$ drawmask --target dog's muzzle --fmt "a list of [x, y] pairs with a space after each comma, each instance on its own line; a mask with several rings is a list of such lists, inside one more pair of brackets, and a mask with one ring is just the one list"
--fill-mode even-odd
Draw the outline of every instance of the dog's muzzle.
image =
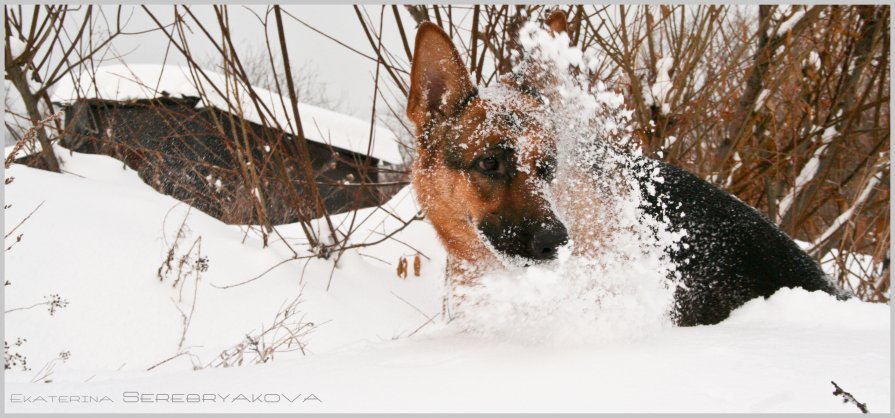
[[508, 223], [499, 217], [484, 220], [479, 225], [479, 230], [495, 250], [507, 256], [517, 257], [533, 261], [546, 261], [556, 259], [559, 248], [568, 242], [568, 233], [564, 225], [555, 218], [543, 220], [524, 220], [519, 223]]
[[536, 260], [551, 260], [557, 257], [558, 248], [564, 245], [568, 242], [568, 232], [561, 222], [552, 222], [547, 227], [535, 233], [531, 239], [528, 258]]

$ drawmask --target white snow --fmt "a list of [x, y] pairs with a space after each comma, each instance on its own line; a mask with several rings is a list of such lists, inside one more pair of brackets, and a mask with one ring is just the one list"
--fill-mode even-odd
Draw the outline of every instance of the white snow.
[[657, 60], [656, 65], [656, 79], [650, 89], [653, 101], [661, 109], [661, 113], [666, 114], [670, 112], [670, 107], [668, 94], [673, 86], [669, 71], [673, 68], [674, 62], [672, 57], [664, 57]]
[[663, 139], [663, 148], [667, 149], [674, 145], [677, 141], [677, 140], [676, 136], [672, 136], [670, 135]]
[[796, 178], [793, 186], [780, 202], [778, 205], [778, 219], [782, 219], [789, 210], [795, 199], [801, 191], [815, 176], [819, 168], [820, 160], [825, 153], [829, 145], [838, 133], [834, 127], [827, 127], [821, 136], [820, 144], [811, 157], [802, 168]]
[[801, 20], [805, 13], [804, 9], [800, 9], [793, 12], [785, 21], [781, 22], [779, 27], [777, 31], [778, 34], [785, 34]]
[[849, 209], [839, 215], [821, 235], [812, 243], [812, 248], [816, 248], [825, 242], [848, 221], [850, 221], [855, 211], [861, 208], [870, 194], [882, 180], [883, 175], [883, 171], [877, 171], [870, 179]]
[[772, 16], [772, 20], [777, 23], [776, 27], [772, 23], [767, 30], [769, 36], [777, 35], [778, 36], [783, 36], [798, 23], [805, 14], [805, 8], [802, 6], [797, 6], [781, 4], [776, 7]]
[[[208, 106], [231, 112], [241, 111], [247, 120], [260, 124], [263, 120], [274, 121], [289, 132], [293, 132], [295, 128], [291, 105], [288, 97], [282, 97], [274, 92], [257, 87], [253, 88], [263, 106], [261, 111], [255, 106], [245, 85], [234, 86], [234, 78], [210, 71], [204, 70], [207, 79], [187, 66], [144, 64], [100, 66], [93, 72], [85, 71], [76, 82], [70, 77], [65, 77], [58, 82], [51, 96], [52, 101], [59, 103], [68, 103], [81, 98], [97, 98], [113, 101], [125, 101], [156, 98], [161, 96], [184, 97], [204, 97], [197, 107]], [[300, 102], [299, 112], [306, 137], [314, 141], [362, 154], [367, 154], [370, 122]], [[386, 162], [401, 164], [402, 158], [399, 149], [399, 139], [388, 129], [376, 124], [370, 155]]]
[[758, 98], [756, 100], [753, 111], [757, 112], [760, 108], [764, 106], [765, 102], [769, 95], [770, 91], [766, 89], [762, 89], [759, 94]]
[[729, 187], [733, 184], [734, 178], [735, 173], [742, 167], [742, 160], [738, 152], [735, 152], [733, 156], [733, 160], [735, 163], [731, 169], [724, 183], [725, 188]]
[[23, 53], [27, 44], [21, 40], [16, 36], [11, 36], [6, 39], [9, 43], [10, 48], [11, 56], [14, 59]]
[[811, 50], [805, 60], [806, 64], [816, 69], [820, 69], [822, 64], [820, 57], [815, 50]]
[[480, 279], [475, 286], [462, 288], [459, 293], [463, 299], [463, 305], [458, 309], [462, 314], [452, 324], [471, 334], [493, 339], [556, 347], [597, 345], [605, 342], [633, 341], [671, 326], [667, 314], [672, 300], [670, 292], [657, 272], [665, 273], [660, 262], [643, 257], [635, 262], [622, 263], [608, 258], [602, 261], [608, 266], [601, 266], [579, 257], [572, 257], [566, 252], [555, 265], [511, 269], [505, 272], [492, 273]]
[[530, 52], [535, 49], [543, 60], [542, 62], [547, 62], [555, 64], [556, 68], [565, 70], [572, 66], [578, 66], [583, 64], [594, 65], [593, 57], [589, 56], [586, 61], [582, 51], [577, 49], [568, 47], [570, 41], [567, 33], [563, 32], [558, 34], [553, 34], [547, 31], [543, 30], [536, 24], [532, 22], [527, 22], [520, 31], [519, 41], [521, 46]]

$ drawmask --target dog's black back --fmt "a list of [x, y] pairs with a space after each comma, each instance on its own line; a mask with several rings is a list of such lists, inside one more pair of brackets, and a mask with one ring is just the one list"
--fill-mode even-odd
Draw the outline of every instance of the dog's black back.
[[[646, 193], [647, 187], [642, 187], [644, 200], [643, 211], [661, 219], [663, 214], [667, 216], [672, 230], [686, 229], [687, 233], [681, 240], [681, 247], [669, 255], [682, 275], [683, 286], [676, 293], [674, 316], [677, 324], [687, 326], [717, 323], [728, 317], [731, 311], [749, 300], [761, 296], [766, 298], [782, 287], [800, 287], [810, 291], [820, 290], [839, 296], [839, 292], [813, 259], [804, 252], [785, 234], [759, 212], [728, 193], [686, 171], [662, 162], [655, 162], [659, 166], [658, 176], [641, 179], [642, 183], [651, 182], [655, 188], [656, 194]], [[664, 209], [659, 199], [665, 202]]]

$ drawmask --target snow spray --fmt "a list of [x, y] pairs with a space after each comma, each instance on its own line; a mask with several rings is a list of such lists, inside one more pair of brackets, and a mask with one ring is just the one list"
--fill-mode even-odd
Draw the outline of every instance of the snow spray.
[[[655, 194], [655, 190], [640, 190], [643, 177], [662, 182], [650, 160], [639, 157], [639, 149], [630, 142], [631, 133], [627, 123], [631, 112], [623, 108], [623, 97], [609, 90], [602, 82], [591, 83], [587, 74], [595, 69], [597, 59], [569, 46], [568, 34], [549, 32], [530, 22], [520, 30], [521, 55], [517, 73], [536, 77], [543, 106], [534, 117], [557, 137], [556, 177], [542, 188], [554, 211], [569, 230], [572, 241], [560, 250], [558, 258], [550, 263], [519, 267], [517, 260], [502, 260], [506, 269], [486, 274], [471, 284], [454, 290], [461, 300], [452, 308], [457, 315], [449, 326], [474, 334], [529, 343], [570, 344], [632, 339], [671, 325], [669, 314], [673, 303], [676, 273], [667, 253], [677, 245], [684, 231], [669, 231], [666, 221], [649, 216], [640, 209], [642, 192]], [[506, 102], [519, 92], [510, 85], [499, 85], [480, 89], [481, 98], [494, 103]], [[517, 146], [524, 154], [524, 137]]]

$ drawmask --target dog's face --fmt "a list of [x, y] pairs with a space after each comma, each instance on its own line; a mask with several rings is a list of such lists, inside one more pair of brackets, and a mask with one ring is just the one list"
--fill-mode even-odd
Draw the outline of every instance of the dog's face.
[[524, 264], [556, 258], [558, 248], [569, 240], [566, 228], [557, 218], [545, 196], [545, 188], [553, 179], [555, 167], [555, 140], [550, 128], [536, 118], [541, 105], [535, 97], [503, 85], [495, 98], [482, 98], [472, 84], [468, 73], [450, 39], [435, 25], [423, 23], [418, 30], [412, 69], [407, 114], [417, 127], [419, 157], [415, 163], [413, 184], [424, 208], [451, 255], [470, 260], [478, 260], [488, 248]]

